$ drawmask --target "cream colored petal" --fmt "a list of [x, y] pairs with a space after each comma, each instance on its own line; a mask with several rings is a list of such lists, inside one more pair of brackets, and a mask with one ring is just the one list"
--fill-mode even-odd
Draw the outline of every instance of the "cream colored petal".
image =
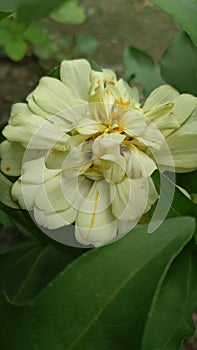
[[138, 111], [134, 109], [130, 108], [129, 108], [120, 116], [119, 120], [119, 124], [128, 135], [133, 137], [141, 135], [145, 130], [147, 125], [146, 119], [144, 118], [143, 113], [142, 111]]
[[148, 111], [155, 107], [168, 102], [171, 102], [179, 96], [179, 93], [173, 88], [169, 85], [162, 85], [156, 89], [150, 94], [145, 102], [144, 107], [143, 106], [144, 111]]
[[47, 112], [38, 105], [35, 100], [33, 96], [33, 92], [27, 96], [26, 100], [28, 104], [28, 107], [31, 112], [32, 113], [40, 116], [44, 118], [45, 119], [50, 119], [53, 114], [54, 113]]
[[72, 91], [63, 83], [57, 79], [49, 77], [45, 77], [40, 80], [38, 87], [33, 91], [32, 95], [38, 105], [45, 111], [52, 114], [57, 114], [63, 111], [72, 106], [76, 106], [85, 103], [82, 99], [78, 99]]
[[0, 153], [1, 163], [0, 167], [2, 172], [7, 175], [14, 176], [19, 176], [21, 173], [22, 162], [25, 150], [19, 143], [12, 143], [8, 141], [5, 141], [0, 144]]
[[58, 175], [51, 178], [42, 185], [39, 192], [36, 197], [35, 202], [36, 206], [41, 210], [42, 210], [47, 214], [49, 214], [55, 212], [62, 211], [69, 208], [71, 206], [70, 205], [66, 200], [65, 196], [63, 192], [60, 175], [58, 173]]
[[[167, 140], [168, 145], [172, 156], [174, 161], [174, 164], [176, 172], [187, 172], [195, 170], [197, 167], [197, 135], [191, 134], [187, 134], [177, 137], [176, 135], [175, 137], [171, 136], [169, 140]], [[159, 150], [157, 159], [158, 157], [160, 164], [158, 164], [164, 168], [162, 169], [170, 170], [174, 170], [171, 165], [171, 163], [169, 159], [169, 154], [166, 149], [167, 148], [162, 147], [160, 151]]]
[[11, 114], [10, 112], [11, 117], [8, 122], [9, 122], [13, 119], [11, 118], [16, 114], [22, 114], [26, 116], [27, 118], [31, 118], [32, 116], [32, 112], [29, 108], [27, 104], [28, 103], [17, 103], [13, 104], [13, 105], [11, 109]]
[[41, 117], [33, 114], [27, 117], [25, 114], [17, 113], [19, 114], [14, 114], [9, 123], [3, 130], [3, 134], [9, 141], [22, 143], [20, 144], [26, 148], [28, 145], [28, 149], [44, 149], [49, 150], [53, 147], [60, 150], [66, 150], [65, 145], [68, 140], [69, 140], [70, 136], [66, 135], [61, 126], [56, 120], [45, 120]]
[[139, 103], [139, 93], [137, 89], [136, 88], [132, 88], [122, 79], [120, 79], [114, 83], [114, 82], [106, 84], [107, 89], [108, 89], [113, 96], [115, 100], [120, 100], [118, 99], [122, 98], [124, 102], [130, 102], [134, 104], [134, 105]]
[[[195, 109], [191, 115], [181, 127], [176, 131], [167, 137], [167, 144], [172, 155], [174, 162], [175, 168], [177, 172], [186, 172], [191, 171], [197, 168], [197, 151], [196, 153], [197, 147], [197, 109]], [[160, 158], [160, 163], [168, 169], [170, 169], [169, 159], [169, 155], [166, 148], [164, 148], [164, 144], [159, 154]]]
[[75, 128], [77, 131], [79, 133], [83, 135], [92, 135], [101, 131], [105, 129], [104, 128], [101, 124], [100, 122], [95, 121], [91, 119], [85, 118], [84, 118], [80, 120], [79, 121], [75, 127]]
[[[93, 155], [93, 159], [101, 158], [104, 159], [110, 159], [114, 161], [117, 160], [117, 163], [120, 157], [120, 146], [124, 139], [125, 139], [125, 135], [120, 134], [113, 132], [115, 133], [100, 135], [102, 136], [97, 137], [94, 142], [92, 148]], [[115, 156], [112, 158], [109, 156], [111, 155]]]
[[45, 166], [45, 159], [46, 158], [42, 157], [41, 158], [29, 161], [27, 161], [23, 163], [22, 174], [21, 179], [23, 183], [40, 184], [44, 183], [46, 181], [52, 177], [53, 177], [59, 174], [61, 170], [59, 169], [47, 169]]
[[130, 179], [126, 177], [121, 183], [116, 185], [116, 189], [114, 198], [112, 202], [112, 212], [115, 217], [121, 220], [127, 220], [125, 221], [135, 220], [141, 217], [145, 211], [147, 206], [149, 190], [149, 184], [147, 178], [134, 179]]
[[19, 204], [22, 209], [32, 210], [34, 206], [35, 202], [35, 198], [40, 189], [40, 185], [37, 184], [23, 183], [19, 180], [15, 182], [12, 188], [11, 194], [13, 199]]
[[165, 139], [163, 135], [156, 126], [152, 123], [148, 125], [145, 130], [142, 134], [141, 136], [137, 136], [133, 141], [133, 143], [143, 149], [143, 148], [148, 149], [159, 150], [161, 146], [161, 145], [165, 143]]
[[183, 124], [190, 116], [196, 107], [197, 110], [197, 98], [191, 95], [187, 94], [181, 94], [183, 95], [179, 95], [174, 101], [174, 106], [172, 112], [179, 124]]
[[145, 117], [153, 123], [158, 129], [162, 130], [177, 129], [180, 125], [174, 115], [173, 112], [174, 103], [170, 102], [163, 104], [151, 109], [149, 112], [145, 113]]
[[133, 146], [133, 147], [129, 149], [125, 149], [123, 152], [125, 158], [127, 162], [127, 175], [131, 178], [149, 177], [157, 168], [157, 167], [155, 163], [147, 154], [142, 151], [140, 151], [137, 147]]
[[101, 226], [92, 228], [90, 232], [89, 228], [81, 226], [84, 225], [89, 225], [90, 223], [91, 217], [90, 217], [86, 214], [87, 215], [80, 214], [79, 218], [76, 223], [75, 228], [75, 237], [77, 241], [81, 244], [86, 245], [92, 245], [95, 247], [100, 247], [104, 245], [113, 241], [117, 236], [117, 220], [110, 222], [109, 223], [110, 209], [109, 211], [105, 210], [101, 215], [101, 212], [98, 216], [98, 220], [104, 224]]
[[78, 172], [72, 170], [63, 172], [61, 178], [61, 184], [63, 193], [66, 199], [70, 206], [71, 206], [78, 210], [81, 206], [81, 203], [86, 202], [84, 202], [87, 195], [90, 192], [92, 184], [92, 181], [84, 176], [79, 174]]
[[70, 224], [74, 222], [76, 220], [76, 216], [77, 214], [76, 210], [71, 207], [65, 210], [59, 212], [55, 212], [48, 214], [36, 207], [34, 207], [34, 217], [37, 223], [41, 226], [50, 230], [56, 229]]
[[60, 70], [60, 78], [75, 95], [78, 98], [88, 101], [88, 96], [90, 88], [90, 79], [91, 69], [90, 65], [87, 60], [83, 59], [77, 59], [75, 60], [64, 61], [61, 63]]
[[119, 158], [123, 161], [121, 162], [118, 161], [118, 163], [112, 161], [102, 160], [101, 163], [101, 167], [103, 175], [107, 182], [108, 182], [111, 184], [115, 184], [121, 182], [125, 175], [126, 169], [126, 163], [124, 158], [122, 156], [121, 158]]
[[31, 119], [25, 115], [18, 113], [19, 114], [14, 114], [12, 118], [10, 119], [9, 123], [4, 129], [2, 133], [9, 141], [14, 142], [18, 142], [22, 144], [25, 148], [27, 146], [33, 134], [35, 134], [38, 129], [42, 126], [44, 122], [43, 118], [36, 115], [31, 114]]

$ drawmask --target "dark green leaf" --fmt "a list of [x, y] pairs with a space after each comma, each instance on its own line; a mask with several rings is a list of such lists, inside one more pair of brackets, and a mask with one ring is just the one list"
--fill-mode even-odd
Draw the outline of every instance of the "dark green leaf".
[[88, 61], [92, 69], [92, 70], [101, 72], [102, 70], [101, 66], [96, 62], [94, 60], [88, 59]]
[[172, 85], [182, 93], [185, 92], [197, 95], [197, 49], [189, 38], [186, 33], [182, 32], [177, 37], [172, 43], [166, 51], [160, 62], [161, 69], [161, 73], [166, 82]]
[[[158, 193], [160, 193], [160, 197], [162, 201], [168, 204], [169, 204], [169, 211], [170, 212], [166, 213], [168, 218], [171, 217], [182, 216], [186, 215], [191, 216], [197, 218], [197, 204], [193, 203], [192, 200], [191, 200], [182, 193], [179, 188], [175, 187], [174, 183], [170, 180], [171, 179], [164, 174], [155, 171], [152, 177], [157, 189]], [[170, 197], [168, 194], [174, 190], [175, 189], [174, 195], [171, 202], [168, 203]], [[157, 204], [157, 203], [152, 207], [151, 212], [152, 213], [156, 214], [154, 211]], [[160, 191], [160, 183], [162, 177], [163, 184]]]
[[123, 62], [125, 66], [125, 79], [130, 82], [134, 82], [140, 84], [144, 89], [144, 93], [146, 97], [156, 88], [160, 85], [164, 83], [163, 79], [161, 78], [159, 66], [154, 63], [151, 57], [147, 54], [133, 47], [129, 47], [125, 50], [123, 58]]
[[193, 193], [197, 193], [197, 170], [189, 173], [180, 174], [176, 174], [176, 183], [180, 186], [186, 189], [190, 194]]
[[62, 253], [50, 245], [43, 246], [37, 242], [30, 241], [26, 243], [23, 243], [11, 249], [4, 254], [0, 255], [0, 273], [1, 277], [0, 282], [0, 290], [6, 291], [8, 297], [16, 302], [23, 302], [29, 300], [48, 284], [63, 268], [73, 260], [73, 256], [69, 252], [69, 247], [66, 253]]
[[80, 5], [78, 4], [77, 0], [68, 0], [65, 2], [59, 7], [54, 11], [51, 13], [50, 17], [54, 20], [61, 23], [75, 24], [79, 24], [84, 22], [86, 18], [85, 12], [84, 11]]
[[22, 59], [26, 55], [28, 51], [28, 47], [27, 43], [23, 40], [19, 38], [18, 37], [15, 41], [12, 37], [12, 40], [7, 42], [5, 46], [4, 47], [6, 53], [8, 57], [14, 61], [18, 61]]
[[196, 28], [197, 8], [197, 1], [195, 0], [152, 0], [150, 1], [159, 6], [165, 11], [172, 15], [173, 17], [190, 36], [194, 43], [197, 45], [197, 32]]
[[193, 218], [175, 218], [167, 221], [154, 233], [150, 235], [146, 233], [147, 227], [143, 226], [136, 228], [118, 242], [102, 248], [95, 249], [83, 255], [72, 264], [60, 275], [53, 281], [49, 287], [36, 297], [31, 305], [19, 307], [11, 304], [2, 297], [0, 301], [1, 316], [0, 323], [0, 345], [7, 350], [19, 349], [26, 350], [28, 345], [28, 350], [36, 349], [41, 350], [61, 350], [65, 349], [80, 350], [105, 350], [140, 349], [141, 340], [144, 326], [154, 293], [161, 275], [192, 237], [195, 225]]
[[197, 247], [189, 244], [174, 262], [166, 276], [162, 276], [161, 280], [158, 286], [151, 308], [144, 333], [142, 350], [173, 350], [178, 349], [184, 337], [192, 336], [194, 332], [194, 328], [191, 316], [197, 304], [197, 280], [196, 276], [197, 266]]
[[11, 12], [4, 12], [0, 11], [0, 20], [2, 20], [2, 19], [7, 17], [13, 13]]
[[9, 218], [9, 214], [8, 216], [4, 211], [0, 210], [0, 223], [1, 223], [3, 228], [5, 229], [9, 227], [13, 226], [13, 224], [10, 217]]
[[48, 74], [48, 76], [58, 79], [60, 79], [60, 66], [59, 65], [57, 66], [51, 70]]
[[7, 206], [15, 209], [19, 209], [19, 207], [15, 201], [14, 202], [11, 196], [11, 190], [13, 183], [6, 178], [1, 172], [0, 174], [0, 189], [1, 187], [0, 196], [0, 202], [1, 202]]

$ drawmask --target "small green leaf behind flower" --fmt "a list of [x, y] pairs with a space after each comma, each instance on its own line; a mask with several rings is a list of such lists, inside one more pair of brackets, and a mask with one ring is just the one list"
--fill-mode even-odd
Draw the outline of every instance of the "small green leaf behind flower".
[[76, 0], [67, 0], [59, 7], [53, 11], [50, 15], [51, 18], [56, 21], [61, 23], [74, 24], [79, 24], [83, 23], [86, 19], [86, 15], [83, 9]]
[[132, 47], [128, 47], [124, 52], [123, 61], [125, 68], [125, 79], [131, 83], [137, 83], [141, 85], [144, 91], [145, 98], [147, 97], [153, 90], [159, 86], [164, 83], [164, 81], [161, 76], [160, 71], [160, 67], [154, 63], [151, 57], [147, 54], [136, 48]]
[[187, 34], [183, 32], [181, 32], [167, 49], [160, 61], [161, 73], [166, 82], [170, 84], [176, 88], [179, 92], [184, 93], [188, 93], [193, 94], [197, 96], [197, 49]]

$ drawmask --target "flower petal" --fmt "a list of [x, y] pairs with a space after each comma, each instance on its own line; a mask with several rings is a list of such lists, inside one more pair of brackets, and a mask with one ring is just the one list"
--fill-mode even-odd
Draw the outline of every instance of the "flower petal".
[[155, 107], [165, 103], [168, 102], [172, 101], [177, 97], [179, 96], [179, 93], [173, 88], [169, 85], [162, 85], [153, 91], [148, 97], [143, 107], [144, 111], [148, 111]]
[[[95, 247], [99, 247], [113, 240], [117, 237], [117, 220], [116, 220], [112, 217], [110, 222], [111, 211], [110, 208], [107, 210], [103, 211], [103, 213], [99, 213], [96, 217], [99, 222], [100, 225], [97, 227], [91, 228], [91, 222], [92, 218], [93, 217], [88, 214], [83, 214], [79, 213], [78, 220], [76, 221], [75, 228], [75, 234], [76, 240], [80, 243], [84, 245], [92, 245]], [[97, 222], [95, 222], [96, 226]]]
[[19, 143], [14, 143], [7, 141], [5, 141], [0, 144], [0, 150], [1, 166], [1, 170], [4, 174], [12, 176], [18, 176], [21, 174], [21, 170], [23, 158], [25, 150]]
[[57, 79], [49, 77], [45, 77], [40, 80], [38, 87], [33, 91], [32, 95], [38, 105], [48, 113], [57, 114], [63, 111], [72, 106], [76, 106], [85, 103], [82, 99], [78, 99], [72, 91], [63, 83]]
[[87, 60], [83, 59], [78, 59], [76, 60], [72, 60], [66, 61], [66, 60], [61, 63], [60, 70], [60, 77], [63, 83], [66, 84], [76, 97], [84, 100], [88, 101], [88, 95], [90, 88], [90, 79], [91, 69], [90, 65]]
[[37, 223], [43, 227], [51, 230], [59, 228], [70, 224], [74, 222], [76, 218], [77, 213], [75, 209], [71, 207], [65, 210], [48, 214], [36, 207], [34, 207], [34, 216]]
[[149, 184], [147, 178], [130, 179], [126, 176], [123, 181], [115, 186], [115, 194], [114, 198], [112, 202], [112, 212], [115, 217], [121, 220], [131, 221], [132, 220], [139, 219], [143, 214], [145, 212], [148, 200]]
[[127, 162], [127, 175], [131, 178], [149, 177], [157, 168], [156, 164], [155, 163], [147, 154], [142, 151], [140, 151], [137, 147], [133, 146], [133, 147], [129, 149], [125, 149], [123, 152], [125, 158]]

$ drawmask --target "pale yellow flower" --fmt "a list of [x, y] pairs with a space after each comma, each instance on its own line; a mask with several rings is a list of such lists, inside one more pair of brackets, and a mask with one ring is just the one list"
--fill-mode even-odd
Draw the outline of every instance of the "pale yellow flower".
[[94, 72], [86, 60], [74, 60], [72, 61], [62, 61], [60, 69], [60, 80], [49, 77], [42, 78], [38, 86], [27, 98], [27, 102], [15, 104], [12, 109], [10, 121], [3, 131], [6, 140], [0, 145], [1, 157], [1, 170], [8, 175], [21, 177], [13, 184], [12, 195], [21, 207], [33, 212], [35, 220], [40, 226], [52, 230], [65, 226], [65, 236], [67, 225], [75, 223], [75, 237], [78, 242], [87, 245], [99, 246], [107, 243], [128, 232], [150, 208], [158, 197], [151, 176], [155, 169], [189, 172], [197, 168], [196, 145], [197, 123], [197, 99], [189, 94], [180, 94], [170, 86], [164, 85], [153, 91], [142, 108], [140, 103], [137, 89], [131, 88], [122, 79], [118, 80], [113, 71]]

